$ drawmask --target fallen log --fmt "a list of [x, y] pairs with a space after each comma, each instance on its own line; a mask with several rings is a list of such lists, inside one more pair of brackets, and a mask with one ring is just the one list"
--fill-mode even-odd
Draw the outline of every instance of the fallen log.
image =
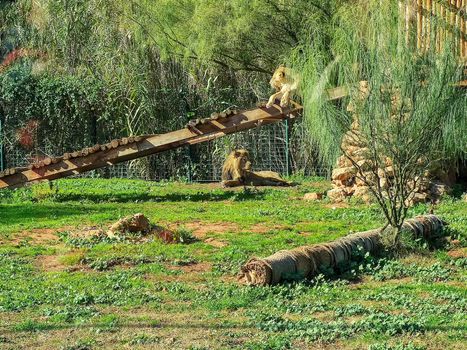
[[[300, 247], [290, 250], [281, 250], [266, 258], [252, 258], [242, 266], [239, 276], [240, 281], [249, 285], [272, 285], [277, 284], [284, 280], [310, 278], [319, 274], [321, 270], [338, 267], [350, 263], [353, 253], [359, 249], [366, 253], [375, 253], [382, 249], [381, 234], [381, 228], [349, 235], [332, 242]], [[406, 220], [402, 228], [412, 233], [414, 237], [430, 238], [446, 224], [443, 220], [434, 215], [425, 215]]]

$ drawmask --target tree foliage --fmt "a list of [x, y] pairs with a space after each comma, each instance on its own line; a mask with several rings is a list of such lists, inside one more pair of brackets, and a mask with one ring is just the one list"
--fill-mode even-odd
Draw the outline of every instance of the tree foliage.
[[[358, 170], [358, 175], [372, 191], [391, 225], [400, 228], [407, 212], [407, 208], [420, 180], [426, 175], [426, 171], [449, 160], [466, 157], [467, 145], [466, 93], [454, 85], [461, 80], [462, 67], [447, 41], [443, 52], [436, 52], [434, 40], [424, 52], [418, 52], [405, 41], [406, 33], [401, 30], [401, 16], [396, 2], [383, 2], [374, 0], [359, 6], [351, 5], [343, 7], [335, 19], [331, 50], [334, 57], [327, 56], [314, 44], [304, 47], [305, 55], [295, 57], [295, 67], [303, 73], [303, 88], [305, 112], [311, 134], [328, 162], [333, 163], [339, 153], [343, 152]], [[359, 164], [352, 153], [340, 148], [343, 135], [349, 136], [350, 123], [356, 118], [359, 128], [350, 135], [360, 144], [368, 161], [365, 168]], [[348, 103], [337, 104], [326, 101], [325, 89], [330, 81], [348, 87], [353, 117], [347, 111]], [[381, 178], [387, 178], [384, 173], [390, 158], [395, 178], [390, 184], [381, 185]], [[365, 81], [363, 90], [360, 81]]]

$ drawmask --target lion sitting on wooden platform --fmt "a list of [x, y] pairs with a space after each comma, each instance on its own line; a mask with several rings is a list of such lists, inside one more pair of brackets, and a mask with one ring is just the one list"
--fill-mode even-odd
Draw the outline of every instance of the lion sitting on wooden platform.
[[270, 171], [258, 171], [256, 172], [251, 170], [251, 162], [249, 158], [249, 151], [242, 149], [231, 151], [224, 164], [222, 170], [222, 184], [224, 187], [247, 186], [247, 185], [254, 186], [290, 186], [292, 183], [282, 178], [278, 173]]

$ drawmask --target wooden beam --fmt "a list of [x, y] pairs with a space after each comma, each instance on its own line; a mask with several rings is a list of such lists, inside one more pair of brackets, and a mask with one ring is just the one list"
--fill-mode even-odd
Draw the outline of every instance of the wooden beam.
[[46, 164], [42, 162], [35, 167], [0, 177], [0, 188], [12, 188], [21, 186], [27, 183], [61, 178], [81, 173], [114, 164], [146, 156], [187, 145], [209, 141], [230, 134], [253, 128], [259, 124], [265, 125], [289, 118], [302, 110], [301, 106], [294, 104], [292, 108], [283, 109], [277, 105], [267, 108], [256, 108], [228, 116], [223, 116], [214, 122], [208, 122], [197, 126], [200, 134], [186, 128], [160, 135], [147, 135], [119, 140], [113, 140], [104, 147], [93, 147], [97, 151], [93, 153], [86, 150], [86, 152], [78, 151], [67, 153], [60, 157], [55, 158], [56, 163], [52, 162]]

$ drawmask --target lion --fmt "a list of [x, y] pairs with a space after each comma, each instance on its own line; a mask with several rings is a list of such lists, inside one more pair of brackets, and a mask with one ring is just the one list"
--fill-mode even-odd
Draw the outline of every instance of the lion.
[[297, 74], [290, 68], [280, 65], [275, 71], [269, 83], [277, 92], [271, 95], [265, 107], [270, 108], [274, 103], [276, 98], [280, 97], [280, 106], [284, 108], [288, 106], [291, 98], [296, 92], [299, 86], [300, 80]]
[[222, 170], [222, 183], [224, 187], [230, 187], [239, 186], [243, 184], [245, 179], [246, 172], [251, 170], [251, 163], [249, 159], [249, 152], [244, 149], [239, 149], [231, 152], [224, 163]]
[[293, 185], [288, 180], [282, 179], [278, 173], [270, 171], [261, 171], [255, 172], [251, 170], [251, 162], [249, 158], [249, 152], [244, 149], [239, 149], [231, 152], [224, 163], [222, 170], [222, 183], [223, 187], [247, 186], [247, 185], [254, 186], [288, 186]]

